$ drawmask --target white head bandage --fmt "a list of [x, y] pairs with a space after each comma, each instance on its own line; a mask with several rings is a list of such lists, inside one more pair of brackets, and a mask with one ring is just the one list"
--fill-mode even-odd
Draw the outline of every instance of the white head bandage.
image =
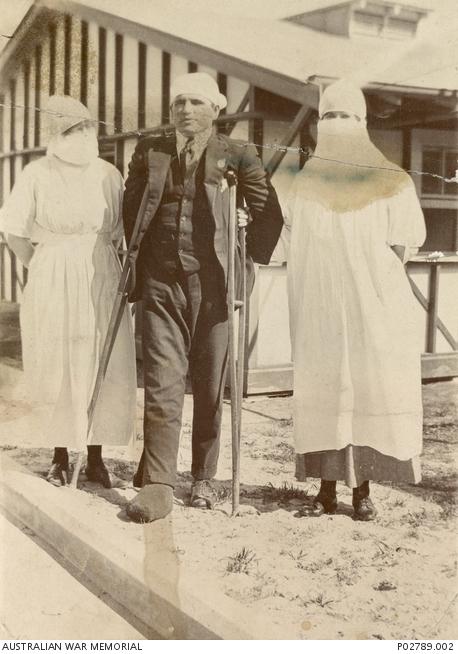
[[217, 83], [211, 76], [206, 73], [201, 73], [197, 72], [183, 75], [176, 78], [171, 85], [170, 99], [171, 105], [177, 97], [184, 95], [190, 95], [199, 96], [209, 101], [214, 105], [222, 109], [227, 106], [227, 100], [225, 96], [220, 93]]

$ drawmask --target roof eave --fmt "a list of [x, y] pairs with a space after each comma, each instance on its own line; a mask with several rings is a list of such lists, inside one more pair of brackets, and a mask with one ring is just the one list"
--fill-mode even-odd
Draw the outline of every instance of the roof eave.
[[[412, 85], [405, 85], [398, 83], [380, 82], [372, 81], [362, 85], [363, 90], [370, 91], [381, 91], [392, 93], [397, 95], [424, 96], [430, 96], [456, 97], [457, 91], [458, 90], [454, 89], [416, 86]], [[337, 81], [338, 78], [316, 75], [309, 78], [309, 81], [320, 86], [327, 86], [333, 82]]]

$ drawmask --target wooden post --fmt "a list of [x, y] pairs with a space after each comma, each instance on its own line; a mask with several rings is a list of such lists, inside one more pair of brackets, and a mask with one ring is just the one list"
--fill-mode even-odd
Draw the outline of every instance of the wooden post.
[[89, 29], [88, 22], [82, 19], [81, 24], [81, 48], [80, 67], [81, 71], [80, 82], [80, 101], [86, 105], [88, 97], [88, 73], [89, 51]]
[[72, 17], [70, 14], [66, 14], [64, 18], [64, 95], [70, 95], [71, 93], [72, 65]]
[[5, 242], [0, 241], [0, 300], [6, 300], [5, 273], [5, 254], [7, 246]]
[[37, 45], [35, 49], [35, 78], [34, 83], [35, 87], [34, 92], [34, 109], [35, 113], [34, 128], [34, 133], [33, 146], [39, 146], [40, 142], [41, 110], [40, 112], [41, 100], [41, 90], [42, 76], [41, 72], [42, 52], [42, 45]]
[[138, 109], [137, 124], [139, 129], [145, 128], [146, 122], [146, 87], [147, 65], [147, 47], [145, 43], [139, 41], [138, 46]]
[[[260, 118], [255, 118], [249, 121], [249, 142], [256, 146], [261, 162], [263, 159], [263, 138], [264, 126], [262, 117]], [[250, 112], [255, 113], [256, 111], [256, 89], [254, 86], [250, 86], [249, 95], [249, 108]]]
[[[5, 97], [2, 93], [0, 96], [0, 152], [4, 152], [5, 148], [4, 143], [4, 109], [3, 105], [5, 102]], [[5, 161], [2, 159], [0, 159], [0, 205], [3, 204], [4, 194], [4, 175]], [[1, 275], [0, 278], [1, 281]]]
[[410, 169], [411, 165], [412, 139], [412, 133], [410, 127], [404, 127], [402, 130], [402, 167], [406, 170]]
[[106, 55], [107, 33], [106, 29], [100, 26], [98, 32], [98, 119], [99, 123], [98, 128], [98, 133], [99, 137], [106, 134], [106, 63]]
[[[10, 118], [10, 151], [15, 153], [16, 149], [16, 79], [10, 79], [10, 97], [11, 101]], [[11, 302], [17, 302], [17, 272], [16, 255], [11, 251], [9, 252], [10, 258], [11, 293]], [[13, 154], [10, 159], [10, 191], [13, 187], [15, 182], [16, 162], [15, 154]]]
[[[442, 334], [448, 343], [454, 351], [458, 350], [458, 343], [442, 321], [438, 315], [436, 320], [437, 328]], [[426, 299], [408, 273], [407, 275], [410, 285], [415, 297], [426, 312], [428, 312], [429, 303], [427, 299]]]
[[434, 262], [431, 265], [429, 281], [429, 296], [428, 309], [427, 332], [427, 352], [434, 353], [436, 348], [436, 341], [438, 313], [438, 301], [439, 281], [440, 265]]
[[298, 112], [280, 145], [278, 149], [271, 158], [266, 167], [267, 172], [271, 176], [274, 174], [286, 154], [286, 148], [290, 146], [297, 134], [309, 119], [311, 115], [312, 111], [309, 107], [304, 105]]

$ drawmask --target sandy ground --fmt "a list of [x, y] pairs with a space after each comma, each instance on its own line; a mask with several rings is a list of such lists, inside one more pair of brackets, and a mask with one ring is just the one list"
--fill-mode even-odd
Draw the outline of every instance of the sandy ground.
[[[6, 519], [0, 511], [1, 550], [4, 558], [0, 563], [0, 574], [2, 581], [2, 589], [0, 593], [0, 634], [2, 638], [19, 640], [42, 639], [68, 639], [70, 633], [72, 638], [85, 639], [143, 639], [142, 635], [104, 602], [103, 593], [92, 592], [75, 578], [64, 559], [58, 561], [46, 551], [47, 547], [31, 530], [24, 526]], [[43, 593], [43, 580], [46, 580], [46, 594]]]
[[[297, 517], [297, 508], [312, 498], [317, 488], [316, 480], [301, 484], [294, 480], [294, 456], [291, 431], [291, 398], [256, 397], [244, 400], [242, 456], [242, 503], [256, 507], [259, 513], [230, 518], [230, 406], [225, 405], [221, 459], [217, 481], [219, 502], [214, 511], [201, 511], [189, 508], [191, 398], [187, 396], [179, 462], [180, 476], [173, 516], [149, 526], [135, 525], [126, 520], [124, 506], [137, 492], [132, 488], [105, 491], [83, 480], [81, 486], [89, 509], [102, 526], [104, 520], [116, 525], [128, 551], [128, 541], [142, 539], [149, 557], [169, 567], [171, 577], [190, 571], [200, 585], [217, 585], [221, 591], [264, 616], [266, 621], [277, 628], [279, 637], [294, 639], [330, 638], [411, 639], [432, 638], [449, 639], [458, 637], [456, 602], [457, 551], [455, 509], [456, 487], [456, 467], [454, 455], [458, 429], [458, 380], [423, 386], [425, 417], [423, 466], [424, 478], [420, 485], [371, 484], [371, 493], [380, 513], [372, 524], [352, 521], [351, 491], [343, 485], [338, 485], [339, 505], [338, 514], [317, 519]], [[27, 429], [28, 403], [23, 399], [12, 399], [0, 393], [0, 446], [38, 475], [44, 475], [49, 465], [51, 450], [33, 448], [33, 435]], [[120, 449], [106, 449], [107, 464], [118, 476], [130, 480], [135, 466], [131, 455]], [[141, 434], [142, 398], [139, 390], [138, 430]]]

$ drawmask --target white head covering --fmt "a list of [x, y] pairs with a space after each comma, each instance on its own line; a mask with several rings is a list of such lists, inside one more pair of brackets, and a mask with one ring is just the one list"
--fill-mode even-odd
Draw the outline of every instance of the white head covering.
[[176, 78], [171, 85], [170, 99], [171, 105], [177, 97], [183, 95], [194, 95], [202, 97], [222, 109], [227, 106], [227, 100], [225, 96], [220, 93], [217, 83], [211, 76], [206, 73], [201, 73], [198, 72], [182, 75]]
[[397, 193], [411, 181], [408, 175], [398, 166], [386, 159], [382, 152], [371, 142], [366, 126], [366, 105], [362, 91], [347, 80], [341, 80], [326, 88], [319, 103], [319, 112], [321, 119], [328, 112], [344, 112], [360, 119], [328, 118], [318, 122], [318, 136], [316, 149], [298, 177], [297, 193], [305, 200], [311, 200], [335, 212], [346, 212], [358, 210], [377, 199], [391, 197]]
[[359, 87], [346, 80], [342, 79], [332, 84], [325, 89], [320, 99], [319, 106], [319, 117], [322, 118], [326, 112], [344, 112], [349, 114], [358, 116], [361, 120], [365, 120], [367, 110], [364, 95]]
[[69, 96], [62, 96], [54, 95], [49, 97], [44, 109], [46, 120], [46, 127], [49, 138], [63, 133], [72, 127], [84, 121], [93, 120], [87, 107], [77, 100]]
[[45, 107], [46, 129], [49, 138], [47, 150], [47, 156], [54, 156], [63, 161], [77, 165], [86, 165], [98, 157], [98, 144], [95, 129], [88, 131], [65, 134], [68, 130], [85, 121], [90, 121], [94, 122], [88, 109], [80, 102], [69, 96], [59, 96], [55, 95], [50, 97]]

